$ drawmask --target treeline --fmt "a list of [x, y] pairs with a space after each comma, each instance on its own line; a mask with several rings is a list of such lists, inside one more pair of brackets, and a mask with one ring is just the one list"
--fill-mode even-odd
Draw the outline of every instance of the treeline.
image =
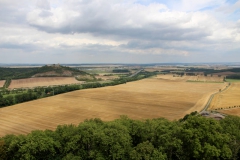
[[22, 78], [27, 78], [33, 74], [30, 74], [30, 73], [35, 71], [39, 69], [37, 68], [1, 68], [0, 66], [0, 80], [13, 79], [11, 78], [15, 79], [13, 78], [19, 78], [24, 77]]
[[66, 71], [70, 71], [72, 74], [72, 76], [79, 75], [86, 75], [87, 73], [83, 71], [77, 70], [77, 69], [64, 66], [58, 66], [52, 65], [54, 66], [49, 66], [45, 65], [45, 66], [38, 68], [1, 68], [0, 66], [0, 80], [13, 79], [18, 79], [29, 78], [35, 75], [35, 74], [48, 72], [53, 71], [59, 74], [63, 74], [65, 70]]
[[3, 86], [3, 88], [8, 88], [11, 83], [11, 79], [9, 78], [7, 78]]
[[229, 75], [225, 77], [228, 79], [240, 79], [240, 75]]
[[44, 131], [34, 131], [27, 135], [10, 135], [0, 138], [0, 159], [10, 160], [17, 159], [26, 159], [41, 160], [43, 159], [66, 160], [128, 160], [197, 160], [204, 159], [208, 160], [219, 159], [240, 159], [240, 117], [228, 116], [224, 119], [220, 121], [208, 118], [201, 117], [200, 115], [188, 115], [184, 120], [178, 121], [171, 121], [161, 118], [143, 121], [130, 119], [125, 116], [113, 121], [107, 122], [97, 119], [86, 120], [78, 125], [66, 125], [58, 126], [55, 131], [46, 130]]
[[156, 75], [158, 73], [154, 72], [140, 72], [139, 74], [133, 77], [125, 77], [113, 80], [113, 81], [107, 83], [91, 82], [93, 83], [78, 84], [59, 86], [54, 86], [45, 88], [41, 87], [25, 90], [19, 89], [11, 91], [7, 90], [0, 92], [0, 108], [3, 107], [12, 105], [37, 99], [51, 96], [63, 93], [65, 93], [81, 89], [96, 88], [108, 86], [112, 86], [138, 80], [152, 76]]
[[131, 72], [127, 69], [113, 69], [112, 72], [115, 73], [126, 73]]

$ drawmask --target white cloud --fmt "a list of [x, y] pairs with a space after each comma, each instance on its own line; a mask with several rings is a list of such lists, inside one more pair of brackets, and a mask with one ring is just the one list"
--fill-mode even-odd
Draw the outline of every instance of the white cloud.
[[[229, 20], [225, 17], [224, 21], [221, 21], [219, 14], [220, 9], [226, 11], [232, 7], [238, 8], [238, 2], [231, 6], [223, 5], [224, 0], [210, 0], [196, 1], [184, 0], [180, 1], [170, 0], [169, 3], [174, 3], [174, 5], [161, 4], [156, 2], [145, 5], [139, 3], [135, 0], [123, 1], [114, 0], [110, 1], [102, 0], [83, 0], [79, 1], [71, 0], [36, 0], [30, 2], [23, 0], [23, 4], [19, 2], [9, 1], [0, 1], [0, 14], [9, 16], [0, 17], [0, 52], [8, 55], [15, 50], [20, 54], [28, 55], [32, 58], [39, 58], [41, 54], [63, 61], [68, 60], [69, 54], [80, 58], [71, 58], [71, 62], [79, 60], [87, 61], [90, 54], [93, 58], [88, 60], [98, 62], [98, 60], [105, 61], [101, 56], [109, 57], [112, 61], [116, 55], [115, 62], [123, 60], [128, 57], [139, 62], [149, 61], [156, 62], [156, 56], [164, 56], [166, 60], [170, 57], [178, 61], [179, 59], [189, 61], [192, 59], [198, 59], [197, 56], [201, 54], [210, 56], [209, 54], [215, 55], [219, 53], [223, 55], [228, 52], [235, 52], [240, 51], [239, 42], [240, 44], [240, 22]], [[206, 11], [200, 10], [209, 6], [211, 11]], [[219, 8], [220, 7], [216, 13], [214, 8]]]

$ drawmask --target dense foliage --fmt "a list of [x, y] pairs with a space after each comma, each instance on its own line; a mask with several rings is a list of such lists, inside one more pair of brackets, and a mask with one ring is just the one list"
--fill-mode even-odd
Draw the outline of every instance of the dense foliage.
[[54, 66], [49, 66], [45, 65], [45, 66], [38, 68], [1, 68], [0, 66], [0, 80], [13, 79], [18, 79], [29, 78], [35, 75], [35, 74], [44, 73], [52, 71], [58, 73], [58, 74], [62, 74], [65, 71], [70, 71], [72, 74], [72, 76], [79, 75], [86, 75], [87, 73], [76, 69], [64, 66], [58, 66], [52, 65]]
[[15, 159], [37, 159], [35, 160], [49, 159], [80, 160], [78, 159], [89, 160], [95, 159], [102, 160], [115, 160], [119, 159], [124, 160], [157, 160], [172, 159], [177, 160], [204, 159], [208, 160], [217, 159], [238, 159], [240, 154], [240, 136], [239, 129], [240, 117], [229, 116], [220, 121], [205, 118], [198, 115], [189, 115], [186, 119], [172, 122], [162, 118], [142, 121], [129, 119], [125, 116], [113, 121], [108, 122], [104, 122], [98, 119], [87, 120], [77, 126], [69, 125], [58, 126], [55, 131], [46, 130], [44, 131], [34, 131], [27, 135], [8, 135], [0, 139], [0, 158], [8, 160]]
[[233, 68], [225, 69], [217, 70], [213, 69], [201, 68], [189, 68], [187, 69], [186, 70], [186, 71], [193, 72], [202, 72], [210, 74], [211, 73], [227, 72], [232, 72], [239, 73], [240, 72], [240, 68]]
[[228, 79], [240, 79], [240, 75], [229, 75], [225, 77]]
[[19, 78], [22, 78], [20, 77], [26, 78], [31, 77], [32, 74], [30, 73], [35, 72], [39, 69], [37, 68], [1, 68], [0, 66], [0, 80]]
[[115, 73], [122, 73], [131, 72], [127, 69], [113, 69], [112, 72]]

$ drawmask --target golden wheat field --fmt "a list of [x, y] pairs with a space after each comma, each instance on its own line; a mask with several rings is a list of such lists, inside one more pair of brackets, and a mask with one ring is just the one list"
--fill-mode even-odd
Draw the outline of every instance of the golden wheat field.
[[[240, 107], [240, 83], [232, 83], [228, 89], [222, 92], [215, 95], [209, 107], [209, 110], [220, 109], [218, 108], [222, 108], [225, 110], [219, 110], [219, 111], [227, 114], [240, 115], [240, 109], [238, 108], [234, 108], [234, 106], [239, 107]], [[230, 106], [230, 110], [229, 108]]]
[[191, 81], [209, 82], [223, 82], [223, 77], [219, 77], [214, 75], [215, 76], [199, 76], [201, 75], [197, 76], [182, 76], [182, 77], [175, 75], [171, 74], [168, 74], [164, 75], [159, 75], [158, 78], [173, 80]]
[[49, 129], [54, 130], [58, 125], [65, 124], [77, 124], [87, 119], [98, 117], [105, 121], [112, 120], [120, 117], [120, 115], [126, 115], [131, 118], [136, 119], [141, 119], [165, 117], [170, 120], [178, 119], [182, 117], [186, 114], [196, 110], [200, 111], [207, 102], [210, 95], [222, 88], [226, 86], [222, 83], [191, 83], [183, 81], [178, 81], [163, 79], [156, 77], [120, 85], [93, 89], [80, 90], [55, 96], [28, 102], [0, 109], [0, 137], [10, 133], [17, 134], [22, 134], [31, 132], [32, 130], [41, 129], [39, 130]]
[[5, 80], [0, 80], [0, 87], [3, 87], [5, 83]]
[[69, 84], [80, 83], [82, 82], [78, 81], [73, 77], [40, 77], [38, 78], [30, 78], [24, 79], [12, 80], [11, 85], [10, 83], [9, 89], [18, 88], [29, 88], [41, 86], [61, 85]]

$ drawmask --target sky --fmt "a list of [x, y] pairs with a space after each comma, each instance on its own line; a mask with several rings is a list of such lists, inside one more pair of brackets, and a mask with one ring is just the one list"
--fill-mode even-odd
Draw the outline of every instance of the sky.
[[240, 0], [20, 0], [0, 0], [0, 63], [42, 63], [46, 64], [67, 63], [163, 63], [190, 63], [223, 62], [240, 62]]

